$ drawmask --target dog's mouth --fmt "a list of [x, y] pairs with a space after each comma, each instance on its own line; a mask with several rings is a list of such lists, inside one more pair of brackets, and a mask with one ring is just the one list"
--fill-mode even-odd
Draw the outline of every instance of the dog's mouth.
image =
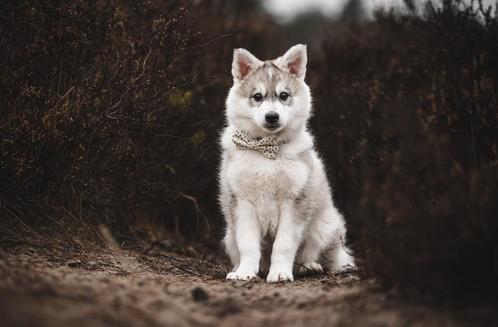
[[280, 129], [281, 125], [282, 124], [276, 123], [266, 123], [264, 126], [264, 128], [272, 132], [274, 132]]

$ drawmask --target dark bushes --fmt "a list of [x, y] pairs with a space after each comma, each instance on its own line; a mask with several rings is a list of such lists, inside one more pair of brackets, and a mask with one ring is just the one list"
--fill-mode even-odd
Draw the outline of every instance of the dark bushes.
[[498, 95], [498, 19], [487, 16], [481, 22], [480, 13], [470, 8], [462, 9], [447, 3], [441, 10], [428, 6], [426, 18], [382, 16], [376, 25], [333, 37], [322, 49], [321, 58], [314, 62], [313, 72], [319, 119], [313, 124], [333, 170], [336, 195], [349, 220], [350, 230], [368, 271], [373, 272], [385, 283], [450, 292], [496, 292], [498, 284], [495, 278], [498, 272], [498, 247], [495, 239], [498, 234], [498, 173], [497, 169]]
[[[152, 4], [127, 5], [125, 1], [89, 3], [74, 1], [69, 3], [63, 2], [5, 4], [2, 63], [2, 89], [7, 93], [2, 100], [2, 197], [7, 204], [22, 209], [32, 202], [41, 202], [57, 209], [63, 207], [68, 210], [94, 216], [97, 221], [112, 222], [118, 215], [146, 206], [161, 211], [171, 208], [183, 186], [177, 177], [179, 167], [178, 160], [182, 160], [188, 151], [187, 146], [196, 141], [192, 136], [201, 125], [191, 105], [194, 94], [191, 89], [192, 78], [183, 72], [189, 58], [187, 50], [194, 36], [184, 21], [186, 9], [174, 4], [164, 9]], [[193, 165], [192, 161], [200, 158], [195, 157], [181, 164]]]
[[216, 198], [216, 167], [218, 160], [217, 144], [219, 131], [223, 123], [223, 102], [230, 78], [228, 73], [233, 48], [249, 40], [256, 51], [266, 43], [257, 41], [262, 27], [270, 37], [273, 28], [268, 18], [255, 12], [239, 12], [231, 2], [201, 3], [193, 7], [188, 1], [119, 1], [103, 1], [7, 2], [2, 4], [1, 56], [0, 60], [1, 106], [0, 120], [1, 142], [0, 191], [3, 209], [23, 217], [29, 207], [36, 206], [34, 216], [43, 218], [49, 209], [110, 224], [123, 230], [134, 220], [160, 222], [187, 236], [198, 235], [199, 227], [205, 232], [209, 225], [208, 220], [218, 221]]

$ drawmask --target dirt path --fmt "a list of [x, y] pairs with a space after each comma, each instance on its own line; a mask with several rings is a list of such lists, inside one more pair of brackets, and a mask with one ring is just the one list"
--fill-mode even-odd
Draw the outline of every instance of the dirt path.
[[43, 248], [38, 245], [23, 245], [0, 250], [0, 314], [2, 326], [250, 326], [407, 326], [426, 326], [497, 325], [491, 308], [432, 308], [425, 305], [402, 302], [395, 296], [376, 291], [374, 282], [361, 280], [355, 275], [321, 276], [301, 277], [294, 283], [270, 285], [260, 280], [248, 282], [233, 282], [223, 280], [227, 270], [226, 265], [186, 257], [164, 251], [150, 251], [146, 254], [134, 251], [95, 249], [76, 255], [62, 248]]

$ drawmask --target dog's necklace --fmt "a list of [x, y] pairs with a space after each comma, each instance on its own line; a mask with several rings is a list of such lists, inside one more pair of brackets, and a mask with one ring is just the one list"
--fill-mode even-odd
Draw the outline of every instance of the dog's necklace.
[[261, 153], [269, 159], [274, 160], [277, 158], [280, 149], [280, 145], [285, 144], [290, 142], [287, 140], [280, 143], [271, 136], [267, 136], [260, 138], [253, 139], [249, 137], [249, 135], [239, 130], [234, 130], [232, 137], [232, 141], [239, 149], [244, 150], [252, 150], [257, 151]]

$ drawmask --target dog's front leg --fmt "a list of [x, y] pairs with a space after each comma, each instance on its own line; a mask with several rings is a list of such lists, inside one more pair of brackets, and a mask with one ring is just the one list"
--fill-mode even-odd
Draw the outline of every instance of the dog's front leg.
[[282, 204], [280, 208], [280, 213], [276, 236], [273, 244], [270, 269], [267, 278], [267, 282], [293, 281], [293, 277], [292, 270], [297, 250], [301, 241], [304, 226], [302, 222], [298, 221], [294, 213], [293, 202], [289, 200]]
[[239, 251], [240, 259], [239, 265], [235, 271], [228, 273], [226, 279], [239, 280], [247, 280], [257, 276], [259, 269], [261, 254], [261, 230], [255, 209], [252, 203], [246, 200], [238, 200], [235, 209], [235, 215], [234, 219], [235, 227], [235, 240]]

